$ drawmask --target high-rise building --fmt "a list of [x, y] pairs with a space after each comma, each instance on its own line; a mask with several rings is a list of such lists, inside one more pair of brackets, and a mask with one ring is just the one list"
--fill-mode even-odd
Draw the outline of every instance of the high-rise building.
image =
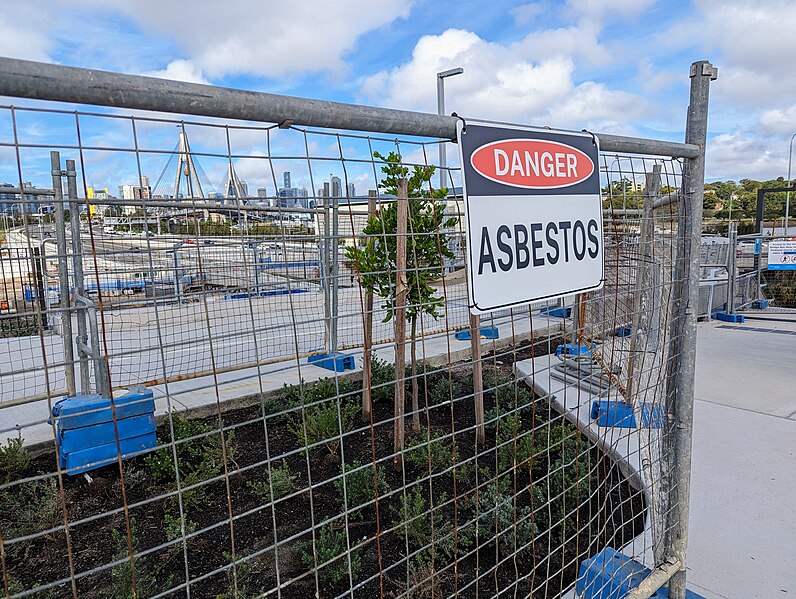
[[349, 183], [347, 186], [347, 197], [350, 198], [354, 198], [356, 194], [355, 193], [355, 187], [354, 183]]
[[263, 187], [259, 188], [257, 188], [257, 197], [260, 198], [266, 198], [267, 196], [267, 188]]
[[291, 175], [289, 171], [285, 171], [283, 174], [283, 188], [288, 189], [292, 187], [291, 182]]
[[330, 176], [331, 186], [331, 197], [336, 198], [342, 197], [342, 183], [340, 178], [332, 175]]

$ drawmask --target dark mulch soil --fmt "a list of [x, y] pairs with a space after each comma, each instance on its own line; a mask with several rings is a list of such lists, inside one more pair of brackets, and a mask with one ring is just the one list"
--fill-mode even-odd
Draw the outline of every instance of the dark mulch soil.
[[[6, 546], [5, 565], [12, 594], [76, 574], [76, 595], [89, 598], [132, 597], [133, 570], [139, 597], [187, 597], [185, 582], [190, 579], [190, 597], [235, 597], [232, 568], [212, 573], [230, 564], [233, 553], [240, 562], [235, 572], [239, 597], [253, 597], [281, 586], [281, 597], [309, 598], [316, 595], [316, 573], [301, 556], [311, 554], [312, 528], [337, 517], [335, 528], [345, 532], [343, 501], [333, 481], [341, 474], [341, 462], [378, 463], [390, 489], [348, 523], [348, 542], [360, 545], [352, 554], [360, 564], [353, 581], [355, 597], [394, 597], [405, 593], [409, 578], [413, 597], [460, 596], [477, 597], [512, 596], [554, 597], [573, 583], [580, 562], [606, 545], [621, 546], [643, 530], [645, 508], [641, 494], [633, 490], [612, 463], [568, 424], [569, 451], [560, 442], [541, 458], [536, 455], [514, 469], [499, 473], [495, 427], [488, 427], [485, 447], [475, 448], [475, 419], [470, 366], [456, 364], [420, 378], [422, 429], [447, 435], [453, 431], [459, 463], [456, 471], [429, 476], [428, 470], [407, 464], [404, 471], [393, 468], [393, 408], [388, 388], [384, 399], [375, 402], [372, 423], [363, 423], [358, 416], [335, 456], [321, 445], [305, 455], [284, 414], [264, 417], [260, 405], [223, 414], [224, 426], [234, 428], [234, 454], [227, 462], [228, 476], [204, 485], [201, 500], [186, 508], [188, 519], [199, 533], [185, 541], [169, 542], [165, 513], [175, 514], [176, 499], [163, 496], [177, 489], [174, 481], [156, 482], [144, 456], [124, 461], [124, 494], [117, 465], [92, 471], [92, 483], [80, 476], [62, 478], [69, 533], [64, 532], [61, 505], [29, 506], [36, 514], [28, 533], [55, 528], [55, 532]], [[463, 526], [478, 518], [479, 495], [496, 484], [515, 501], [515, 515], [529, 505], [537, 529], [517, 541], [529, 546], [515, 553], [481, 532], [448, 555], [436, 552], [432, 570], [429, 552], [409, 557], [422, 548], [395, 527], [406, 488], [420, 492], [428, 510], [434, 501], [434, 525], [452, 531], [454, 521], [459, 525], [456, 538], [467, 539], [474, 526]], [[558, 340], [544, 340], [534, 346], [528, 343], [485, 359], [485, 407], [488, 413], [496, 404], [495, 380], [510, 397], [529, 399], [522, 408], [520, 432], [533, 431], [536, 448], [564, 419], [510, 378], [514, 361], [554, 351]], [[248, 483], [267, 480], [269, 456], [272, 464], [286, 463], [296, 478], [294, 492], [273, 504], [263, 501]], [[565, 470], [587, 472], [585, 485], [538, 505], [562, 471], [561, 459]], [[320, 569], [318, 586], [320, 597], [348, 596], [351, 585], [346, 561], [338, 562], [345, 576], [335, 582]], [[43, 455], [32, 462], [23, 477], [53, 472], [53, 455]], [[431, 391], [440, 379], [454, 381], [455, 400], [446, 402]], [[134, 569], [128, 561], [109, 569], [108, 564], [128, 556], [127, 521], [134, 523], [130, 540], [137, 555]], [[70, 597], [73, 593], [70, 583], [33, 595], [40, 597]], [[159, 427], [159, 439], [170, 439], [168, 422]], [[418, 439], [407, 417], [407, 439]], [[571, 447], [577, 448], [574, 463], [565, 462]], [[16, 494], [27, 483], [0, 492]], [[266, 401], [271, 413], [279, 398]], [[12, 515], [0, 515], [4, 529]], [[217, 418], [203, 421], [217, 429]], [[435, 571], [434, 582], [422, 580]], [[349, 400], [359, 401], [358, 391]]]

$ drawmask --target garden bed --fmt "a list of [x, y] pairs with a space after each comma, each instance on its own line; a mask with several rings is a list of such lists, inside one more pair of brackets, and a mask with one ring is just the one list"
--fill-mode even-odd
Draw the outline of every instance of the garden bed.
[[[361, 384], [352, 378], [325, 379], [313, 384], [291, 386], [251, 407], [223, 413], [223, 431], [215, 418], [188, 421], [175, 416], [158, 427], [161, 449], [123, 462], [124, 485], [117, 465], [91, 471], [91, 482], [82, 476], [63, 476], [63, 498], [69, 535], [64, 532], [61, 491], [53, 473], [52, 453], [27, 463], [22, 448], [7, 447], [0, 459], [0, 476], [14, 483], [0, 491], [0, 529], [5, 540], [33, 537], [6, 545], [4, 561], [12, 594], [77, 574], [75, 588], [79, 598], [133, 597], [133, 578], [140, 597], [185, 597], [188, 578], [192, 597], [253, 597], [281, 593], [281, 597], [345, 596], [364, 597], [489, 597], [501, 594], [553, 598], [573, 583], [581, 560], [608, 545], [621, 546], [644, 530], [643, 494], [634, 491], [613, 463], [527, 387], [512, 377], [513, 362], [556, 347], [548, 340], [484, 359], [486, 445], [476, 448], [471, 366], [466, 363], [422, 371], [407, 383], [407, 405], [415, 381], [419, 389], [421, 432], [413, 432], [410, 416], [406, 421], [407, 441], [402, 470], [393, 467], [393, 367], [376, 360], [372, 423], [360, 419]], [[37, 597], [72, 597], [71, 582], [34, 593]], [[137, 556], [132, 567], [129, 558], [131, 547]], [[183, 491], [177, 494], [176, 470]]]

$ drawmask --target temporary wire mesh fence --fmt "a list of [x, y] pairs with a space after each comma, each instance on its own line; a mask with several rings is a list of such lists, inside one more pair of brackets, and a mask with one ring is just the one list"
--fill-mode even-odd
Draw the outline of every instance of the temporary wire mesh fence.
[[[603, 153], [600, 166], [605, 210], [605, 285], [596, 292], [481, 317], [481, 327], [500, 336], [471, 343], [452, 334], [470, 327], [463, 270], [463, 227], [459, 169], [445, 169], [448, 191], [435, 194], [437, 141], [273, 126], [5, 107], [0, 114], [0, 145], [13, 166], [8, 186], [47, 185], [52, 150], [76, 161], [72, 190], [60, 188], [61, 172], [53, 176], [52, 201], [66, 212], [31, 209], [23, 194], [18, 212], [29, 223], [6, 229], [9, 248], [2, 258], [6, 302], [27, 309], [1, 314], [0, 429], [11, 438], [0, 453], [0, 542], [4, 590], [7, 597], [438, 597], [559, 596], [574, 586], [581, 562], [608, 546], [651, 563], [661, 559], [672, 519], [671, 443], [666, 415], [678, 349], [676, 285], [688, 274], [675, 268], [684, 243], [683, 167], [680, 160]], [[151, 401], [141, 387], [150, 387], [156, 401], [158, 445], [80, 476], [53, 452], [53, 439], [63, 454], [67, 418], [51, 411], [69, 387], [84, 393], [114, 394], [113, 410], [89, 409], [115, 455]], [[307, 364], [308, 355], [349, 350], [361, 367], [364, 345], [374, 348], [367, 372], [329, 373]], [[127, 180], [116, 199], [95, 183]], [[133, 417], [121, 407], [125, 389], [135, 394]], [[25, 447], [45, 450], [34, 458]]]

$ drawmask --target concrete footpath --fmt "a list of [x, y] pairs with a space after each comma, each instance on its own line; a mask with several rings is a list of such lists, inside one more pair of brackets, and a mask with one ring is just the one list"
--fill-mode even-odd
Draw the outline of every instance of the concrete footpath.
[[[769, 599], [796, 595], [796, 442], [796, 313], [762, 312], [748, 315], [745, 324], [699, 323], [696, 377], [688, 559], [688, 587], [708, 599]], [[539, 391], [555, 393], [554, 403], [569, 413], [579, 426], [617, 459], [631, 477], [639, 469], [639, 443], [636, 430], [599, 427], [589, 417], [590, 394], [548, 376], [551, 358], [547, 356], [518, 363], [517, 368]], [[650, 530], [623, 549], [629, 555], [640, 556], [648, 565], [651, 560]]]

